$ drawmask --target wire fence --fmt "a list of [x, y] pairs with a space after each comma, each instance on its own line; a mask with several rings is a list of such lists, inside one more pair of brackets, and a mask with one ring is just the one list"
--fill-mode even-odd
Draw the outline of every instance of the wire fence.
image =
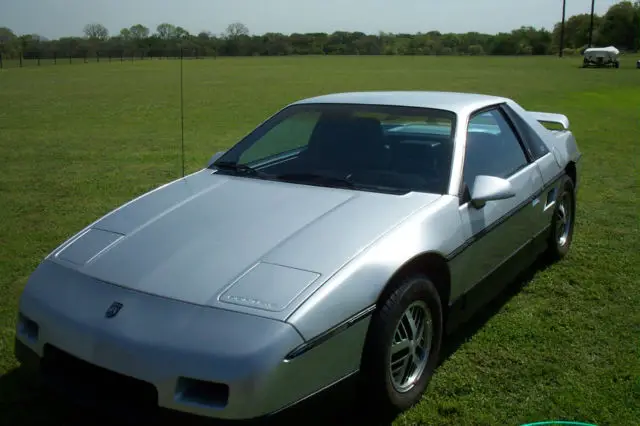
[[119, 62], [129, 62], [145, 60], [161, 60], [190, 59], [216, 59], [218, 55], [204, 55], [197, 52], [185, 52], [181, 55], [179, 51], [175, 52], [171, 51], [161, 55], [141, 54], [138, 55], [128, 52], [100, 54], [91, 55], [87, 54], [82, 56], [75, 55], [69, 56], [59, 56], [54, 53], [42, 57], [36, 54], [25, 53], [16, 58], [5, 58], [0, 52], [0, 69], [20, 68], [70, 64], [104, 63]]

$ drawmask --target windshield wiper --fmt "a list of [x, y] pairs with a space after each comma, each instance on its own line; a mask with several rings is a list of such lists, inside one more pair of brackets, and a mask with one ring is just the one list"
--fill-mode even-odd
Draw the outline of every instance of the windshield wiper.
[[265, 173], [264, 173], [245, 164], [240, 164], [235, 162], [229, 161], [213, 162], [213, 166], [221, 170], [226, 170], [244, 174], [249, 175], [260, 177], [266, 177]]
[[326, 175], [311, 173], [286, 173], [288, 174], [277, 175], [275, 178], [279, 180], [310, 183], [314, 183], [332, 186], [337, 186], [349, 188], [355, 188], [355, 184], [346, 178], [328, 176]]
[[312, 173], [289, 173], [287, 174], [278, 175], [273, 178], [281, 181], [302, 182], [312, 184], [322, 185], [352, 189], [379, 192], [393, 194], [405, 194], [410, 191], [408, 189], [385, 186], [386, 185], [368, 184], [360, 182], [355, 182], [349, 179], [349, 176], [343, 177], [345, 178]]

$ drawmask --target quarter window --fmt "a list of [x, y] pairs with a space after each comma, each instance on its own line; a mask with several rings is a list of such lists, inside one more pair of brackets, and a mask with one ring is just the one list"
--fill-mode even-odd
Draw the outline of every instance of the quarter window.
[[527, 165], [528, 161], [517, 136], [500, 110], [495, 109], [480, 113], [471, 117], [467, 133], [467, 138], [463, 177], [464, 183], [472, 190], [476, 176], [485, 175], [503, 178], [508, 178]]
[[538, 159], [549, 153], [549, 151], [546, 145], [537, 133], [521, 116], [514, 111], [508, 105], [503, 106], [506, 114], [513, 120], [523, 138], [525, 138], [530, 151], [533, 158]]

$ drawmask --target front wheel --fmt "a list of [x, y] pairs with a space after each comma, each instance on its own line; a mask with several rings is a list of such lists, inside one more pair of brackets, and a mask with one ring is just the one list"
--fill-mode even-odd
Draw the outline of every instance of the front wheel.
[[365, 393], [376, 401], [376, 407], [386, 413], [398, 413], [407, 410], [419, 402], [426, 389], [438, 361], [443, 331], [442, 307], [439, 295], [432, 281], [424, 275], [414, 275], [399, 282], [394, 291], [382, 300], [371, 321], [363, 355], [361, 373]]
[[576, 205], [575, 192], [575, 188], [571, 179], [567, 177], [561, 187], [559, 195], [556, 199], [556, 203], [551, 223], [551, 230], [546, 254], [550, 261], [558, 261], [565, 257], [568, 253], [572, 242], [575, 220], [575, 209]]

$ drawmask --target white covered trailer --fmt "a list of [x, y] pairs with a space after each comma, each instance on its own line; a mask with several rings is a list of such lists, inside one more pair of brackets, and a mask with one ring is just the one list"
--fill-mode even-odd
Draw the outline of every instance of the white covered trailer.
[[584, 52], [583, 67], [594, 66], [612, 66], [619, 69], [619, 63], [618, 56], [621, 52], [613, 46], [607, 46], [609, 47], [587, 48]]

